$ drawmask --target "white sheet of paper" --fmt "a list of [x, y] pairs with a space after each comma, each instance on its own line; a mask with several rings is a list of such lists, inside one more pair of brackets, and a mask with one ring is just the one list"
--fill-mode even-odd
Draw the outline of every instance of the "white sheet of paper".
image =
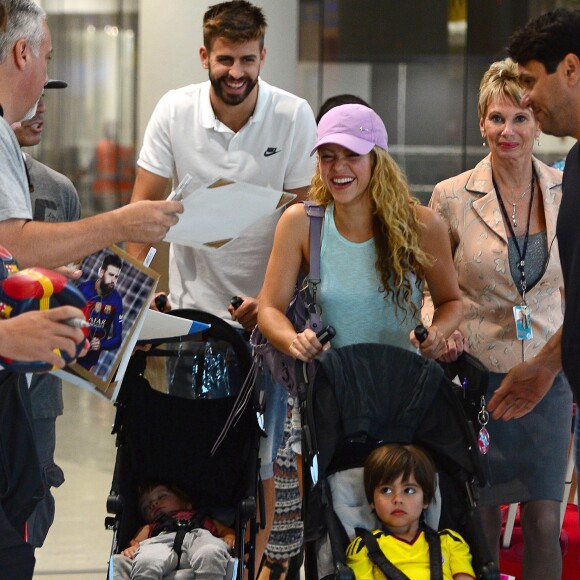
[[115, 383], [114, 389], [111, 398], [111, 402], [115, 402], [119, 392], [123, 379], [125, 373], [135, 346], [147, 317], [146, 315], [140, 317], [139, 321], [138, 321], [130, 340], [117, 369], [115, 376], [112, 382]]
[[161, 312], [149, 309], [146, 314], [145, 321], [138, 338], [139, 341], [175, 337], [201, 331], [210, 327], [209, 325]]
[[238, 237], [240, 233], [261, 219], [287, 204], [297, 196], [285, 192], [241, 182], [236, 182], [224, 179], [216, 179], [211, 183], [186, 194], [183, 199], [184, 213], [180, 215], [179, 222], [171, 228], [166, 236], [165, 241], [191, 246], [203, 244], [218, 247], [225, 242]]

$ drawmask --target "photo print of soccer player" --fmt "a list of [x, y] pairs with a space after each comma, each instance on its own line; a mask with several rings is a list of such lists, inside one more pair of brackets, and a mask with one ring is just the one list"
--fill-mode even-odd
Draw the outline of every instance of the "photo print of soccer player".
[[86, 314], [89, 322], [88, 337], [91, 348], [85, 357], [79, 359], [70, 369], [82, 378], [90, 382], [110, 398], [111, 382], [141, 316], [146, 313], [155, 290], [159, 276], [155, 271], [147, 267], [116, 246], [110, 246], [85, 258], [80, 265], [82, 275], [77, 284], [87, 301]]
[[122, 341], [123, 307], [123, 300], [116, 288], [124, 261], [116, 254], [110, 253], [105, 256], [98, 274], [98, 278], [85, 281], [79, 285], [79, 289], [87, 300], [86, 312], [90, 326], [88, 337], [90, 348], [87, 354], [77, 360], [80, 365], [89, 370], [96, 364], [102, 351], [119, 349]]

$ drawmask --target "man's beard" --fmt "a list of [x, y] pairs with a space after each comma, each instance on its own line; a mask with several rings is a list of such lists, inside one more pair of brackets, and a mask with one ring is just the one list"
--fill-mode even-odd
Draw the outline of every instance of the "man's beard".
[[244, 92], [240, 94], [235, 94], [225, 93], [221, 82], [230, 77], [226, 76], [228, 75], [218, 78], [213, 77], [210, 70], [209, 79], [216, 95], [218, 98], [228, 105], [239, 105], [248, 97], [258, 82], [258, 76], [253, 80], [244, 77], [243, 79], [237, 79], [238, 83], [241, 80], [247, 81]]
[[107, 285], [103, 280], [99, 280], [99, 292], [101, 296], [106, 296], [110, 294], [114, 289], [114, 286]]

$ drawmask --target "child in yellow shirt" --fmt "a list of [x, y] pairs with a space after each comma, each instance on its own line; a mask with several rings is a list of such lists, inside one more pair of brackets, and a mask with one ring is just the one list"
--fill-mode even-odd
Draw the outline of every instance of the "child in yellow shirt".
[[[364, 484], [367, 500], [383, 525], [372, 532], [380, 550], [392, 564], [411, 580], [429, 580], [431, 576], [429, 548], [429, 533], [439, 539], [444, 580], [470, 580], [475, 578], [468, 545], [458, 533], [450, 530], [430, 531], [422, 521], [423, 512], [431, 502], [435, 494], [436, 478], [435, 468], [432, 461], [424, 451], [413, 445], [387, 444], [374, 449], [369, 455], [364, 465]], [[349, 546], [346, 553], [347, 564], [354, 572], [357, 580], [384, 580], [385, 575], [371, 559], [368, 545], [372, 538], [366, 540], [359, 536]]]

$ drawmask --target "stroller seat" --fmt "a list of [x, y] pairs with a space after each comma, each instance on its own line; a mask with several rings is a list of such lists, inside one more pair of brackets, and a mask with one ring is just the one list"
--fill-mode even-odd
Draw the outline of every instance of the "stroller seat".
[[[477, 487], [485, 484], [485, 461], [478, 449], [469, 400], [462, 400], [463, 396], [477, 399], [486, 388], [486, 376], [481, 375], [481, 368], [469, 357], [449, 369], [407, 350], [381, 344], [356, 344], [326, 351], [317, 363], [312, 381], [303, 373], [304, 382], [299, 387], [303, 425], [303, 458], [304, 462], [306, 575], [308, 579], [331, 578], [354, 578], [345, 563], [345, 551], [352, 536], [352, 529], [358, 525], [375, 530], [372, 521], [359, 522], [365, 506], [369, 510], [362, 486], [362, 466], [369, 452], [380, 444], [391, 442], [419, 444], [431, 455], [437, 468], [440, 494], [436, 529], [450, 528], [459, 532], [470, 545], [475, 569], [482, 578], [498, 578], [490, 553], [485, 542], [477, 508]], [[353, 516], [354, 520], [346, 523], [351, 533], [351, 538], [338, 514]], [[475, 396], [468, 388], [466, 377], [474, 384]], [[459, 377], [460, 387], [451, 381], [456, 373]], [[335, 500], [339, 495], [341, 504], [335, 506]], [[357, 488], [352, 494], [347, 485]]]
[[[212, 325], [200, 335], [179, 337], [171, 341], [153, 341], [152, 348], [135, 352], [132, 356], [116, 402], [117, 410], [113, 431], [117, 436], [117, 458], [107, 508], [114, 516], [106, 519], [106, 526], [114, 531], [112, 554], [120, 553], [143, 523], [137, 504], [137, 485], [149, 482], [166, 482], [174, 484], [186, 491], [196, 507], [236, 530], [236, 546], [230, 573], [233, 577], [242, 579], [247, 555], [249, 575], [253, 576], [259, 439], [260, 435], [254, 408], [250, 404], [213, 455], [212, 448], [234, 404], [238, 392], [251, 365], [250, 353], [238, 332], [221, 319], [197, 310], [182, 310], [175, 312], [180, 316]], [[177, 570], [163, 578], [191, 578], [192, 570]], [[249, 540], [245, 535], [249, 527]]]

